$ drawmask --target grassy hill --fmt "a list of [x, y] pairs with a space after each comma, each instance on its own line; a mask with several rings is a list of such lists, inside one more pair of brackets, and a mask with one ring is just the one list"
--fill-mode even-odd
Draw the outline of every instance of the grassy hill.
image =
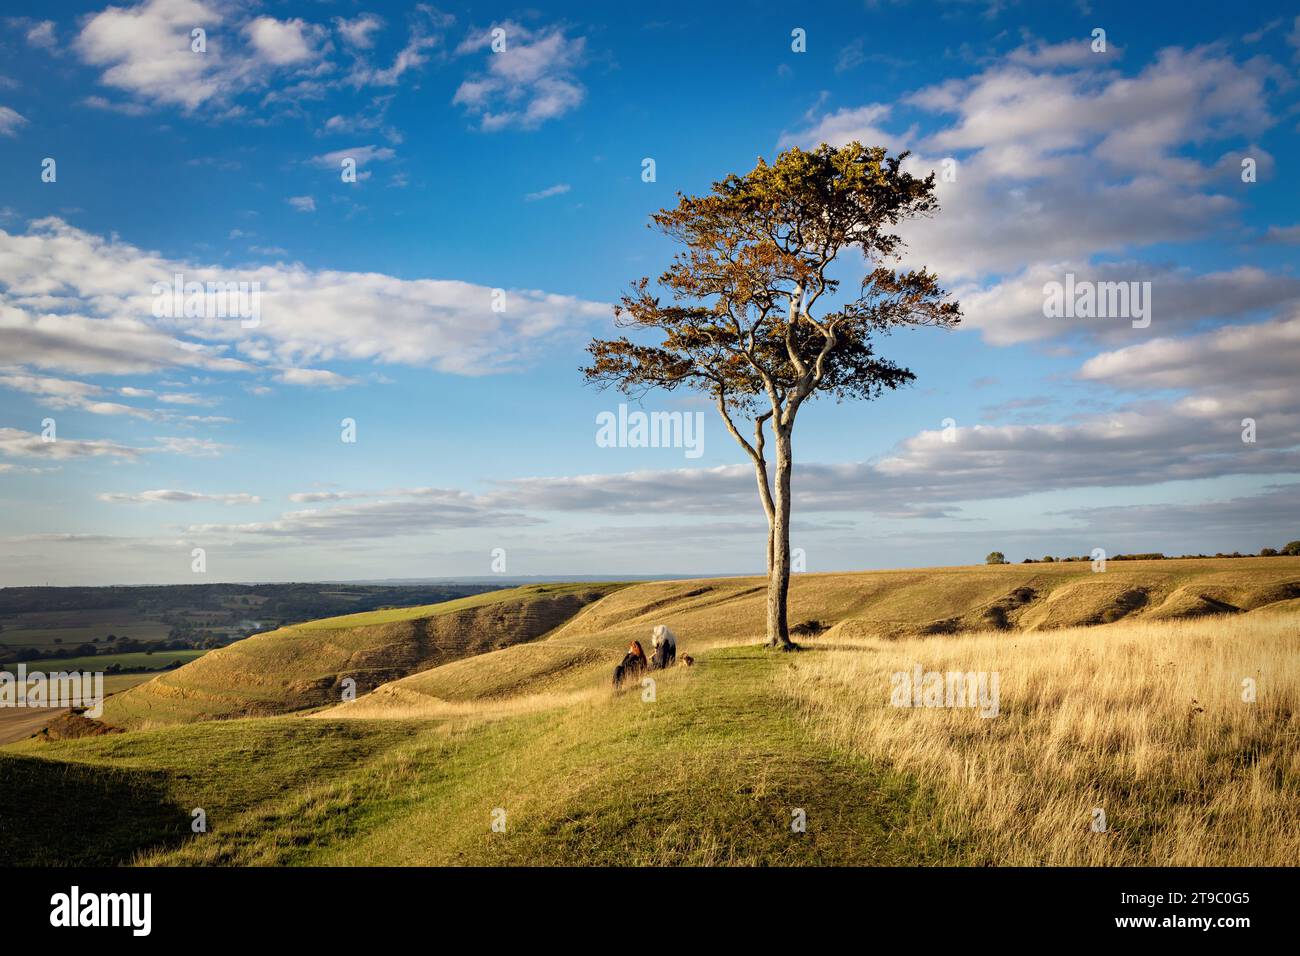
[[[591, 693], [603, 684], [600, 665], [612, 664], [633, 638], [647, 643], [652, 626], [664, 622], [700, 647], [759, 640], [764, 629], [764, 580], [755, 577], [630, 584], [554, 584], [495, 591], [434, 605], [366, 612], [296, 625], [243, 640], [109, 700], [103, 720], [124, 727], [282, 713], [340, 703], [343, 678], [355, 679], [359, 698], [337, 716], [415, 716], [464, 710], [464, 701], [512, 696], [512, 707], [529, 707], [519, 691]], [[1300, 599], [1300, 557], [1109, 562], [1105, 573], [1093, 573], [1087, 562], [795, 575], [791, 585], [790, 620], [802, 632], [835, 638], [919, 636], [993, 630], [1029, 631], [1139, 619], [1154, 620], [1240, 613]], [[462, 665], [449, 671], [435, 666], [460, 659]], [[544, 645], [521, 647], [544, 636]]]
[[217, 718], [279, 714], [340, 701], [346, 678], [354, 679], [358, 696], [386, 682], [447, 661], [538, 638], [559, 625], [583, 607], [617, 589], [617, 584], [538, 585], [490, 592], [439, 604], [347, 615], [296, 625], [258, 635], [209, 653], [187, 665], [107, 700], [103, 720], [119, 727], [139, 727]]
[[[416, 646], [438, 618], [461, 616], [455, 629], [528, 621], [536, 639], [490, 650], [503, 638], [475, 632], [446, 663], [432, 657], [352, 703], [309, 713], [169, 725], [80, 740], [28, 741], [0, 749], [0, 835], [14, 860], [162, 864], [1098, 864], [1283, 864], [1300, 855], [1300, 669], [1295, 660], [1300, 559], [1116, 562], [1095, 576], [1087, 566], [1013, 566], [796, 576], [793, 620], [819, 622], [796, 655], [761, 649], [761, 601], [752, 579], [518, 590], [510, 598], [383, 619], [336, 619], [297, 629], [257, 658], [228, 665], [240, 693], [217, 686], [224, 699], [249, 701], [248, 670], [274, 659], [315, 674], [283, 654]], [[971, 710], [891, 707], [891, 675], [918, 665], [934, 670], [995, 671], [1001, 675], [1001, 713], [992, 721]], [[654, 674], [654, 686], [609, 690], [609, 666], [629, 637], [645, 639], [652, 623], [669, 623], [698, 665]], [[204, 807], [211, 832], [191, 834], [190, 812]], [[1104, 833], [1089, 828], [1096, 807], [1108, 817]], [[496, 811], [506, 811], [505, 832], [491, 829]], [[92, 835], [70, 820], [94, 819]], [[1247, 677], [1258, 698], [1242, 698]], [[301, 702], [282, 692], [278, 707]]]
[[[916, 569], [826, 574], [796, 574], [791, 581], [790, 625], [836, 637], [867, 635], [894, 637], [996, 630], [1029, 631], [1106, 623], [1122, 619], [1166, 620], [1212, 614], [1233, 614], [1300, 597], [1300, 557], [1262, 559], [1201, 559], [1109, 562], [1104, 572], [1095, 574], [1085, 562]], [[644, 638], [654, 624], [664, 623], [699, 640], [749, 640], [762, 636], [764, 619], [765, 581], [757, 577], [634, 584], [613, 594], [561, 628], [548, 640], [616, 649], [634, 638]]]

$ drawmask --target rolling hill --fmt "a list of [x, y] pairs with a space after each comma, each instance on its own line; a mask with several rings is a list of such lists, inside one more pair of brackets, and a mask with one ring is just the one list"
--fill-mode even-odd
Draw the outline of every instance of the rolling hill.
[[[324, 620], [285, 631], [210, 670], [198, 668], [234, 646], [165, 676], [184, 680], [160, 692], [156, 680], [109, 700], [130, 731], [72, 740], [29, 740], [0, 749], [0, 832], [14, 861], [165, 865], [944, 864], [1277, 865], [1300, 853], [1300, 765], [1291, 742], [1300, 731], [1300, 667], [1295, 660], [1300, 558], [1115, 562], [1099, 575], [1084, 564], [982, 567], [796, 576], [791, 619], [806, 626], [802, 654], [761, 649], [762, 599], [757, 578], [524, 588], [434, 606]], [[1001, 673], [1001, 712], [991, 721], [968, 709], [912, 710], [890, 706], [891, 674], [915, 666]], [[628, 638], [645, 639], [653, 623], [668, 623], [697, 665], [653, 674], [654, 683], [610, 691], [609, 667]], [[343, 673], [364, 675], [366, 692], [355, 702], [330, 706]], [[209, 816], [209, 833], [192, 834], [189, 815], [198, 806]], [[1093, 808], [1104, 807], [1110, 827], [1099, 835], [1088, 826]], [[147, 704], [166, 709], [168, 720], [149, 720]], [[68, 821], [94, 819], [92, 835]]]
[[119, 727], [140, 727], [208, 719], [277, 714], [317, 707], [341, 700], [347, 678], [355, 681], [356, 694], [362, 695], [387, 682], [445, 662], [541, 637], [585, 606], [619, 588], [617, 584], [538, 585], [490, 592], [434, 605], [367, 612], [310, 622], [261, 634], [211, 652], [190, 664], [107, 699], [103, 721]]
[[[665, 623], [696, 646], [751, 642], [763, 635], [765, 590], [761, 578], [723, 578], [630, 584], [553, 584], [494, 591], [440, 604], [369, 612], [308, 622], [249, 638], [108, 700], [103, 720], [124, 727], [285, 713], [341, 703], [343, 679], [355, 679], [358, 700], [337, 711], [337, 716], [406, 716], [463, 711], [466, 701], [511, 697], [517, 707], [526, 693], [589, 692], [602, 686], [603, 674], [632, 639], [645, 643], [654, 624]], [[1300, 557], [1262, 559], [1193, 559], [1110, 562], [1102, 574], [1084, 562], [794, 575], [789, 618], [797, 633], [838, 638], [877, 636], [896, 638], [993, 630], [1033, 631], [1135, 620], [1160, 620], [1244, 613], [1300, 599]]]

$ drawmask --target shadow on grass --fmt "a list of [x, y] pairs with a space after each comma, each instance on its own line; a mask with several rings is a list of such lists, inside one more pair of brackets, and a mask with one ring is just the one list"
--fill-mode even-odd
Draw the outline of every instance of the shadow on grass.
[[190, 812], [170, 802], [165, 773], [98, 767], [37, 758], [0, 754], [0, 847], [4, 847], [3, 866], [99, 866], [128, 864], [139, 850], [177, 844], [190, 835]]

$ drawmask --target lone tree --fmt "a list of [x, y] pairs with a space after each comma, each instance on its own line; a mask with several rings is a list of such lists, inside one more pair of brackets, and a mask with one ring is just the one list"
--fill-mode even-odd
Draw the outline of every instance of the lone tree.
[[[953, 327], [961, 314], [927, 270], [895, 271], [903, 241], [892, 230], [901, 221], [935, 213], [934, 174], [919, 179], [900, 169], [907, 152], [891, 158], [885, 149], [854, 143], [838, 148], [824, 144], [812, 151], [792, 149], [742, 175], [729, 175], [701, 197], [678, 194], [678, 206], [654, 214], [652, 226], [684, 246], [658, 281], [672, 299], [664, 304], [645, 277], [634, 283], [615, 312], [618, 327], [656, 333], [657, 342], [595, 339], [587, 346], [593, 361], [582, 370], [587, 381], [638, 397], [651, 389], [689, 388], [712, 397], [726, 427], [754, 463], [760, 497], [769, 525], [767, 548], [767, 636], [770, 644], [790, 649], [787, 609], [790, 568], [792, 437], [796, 418], [804, 403], [818, 395], [869, 400], [914, 380], [913, 372], [875, 354], [875, 340], [898, 326], [929, 325]], [[855, 297], [835, 300], [841, 282], [827, 274], [840, 254], [856, 247], [868, 268]], [[768, 465], [766, 427], [770, 421], [775, 454], [775, 483]], [[752, 427], [752, 442], [741, 432]]]

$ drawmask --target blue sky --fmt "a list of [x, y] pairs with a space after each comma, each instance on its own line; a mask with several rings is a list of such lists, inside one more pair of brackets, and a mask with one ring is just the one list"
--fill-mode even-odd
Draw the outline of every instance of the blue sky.
[[[995, 547], [1013, 558], [1093, 550], [1248, 551], [1298, 538], [1296, 368], [1300, 366], [1300, 203], [1293, 160], [1300, 135], [1300, 20], [1289, 3], [1260, 3], [1222, 13], [1209, 4], [841, 3], [805, 12], [774, 4], [472, 6], [152, 0], [141, 4], [7, 4], [0, 51], [0, 584], [193, 582], [192, 549], [205, 549], [208, 581], [485, 575], [499, 547], [509, 574], [686, 574], [761, 570], [764, 528], [749, 468], [709, 406], [683, 395], [649, 396], [644, 409], [704, 413], [704, 450], [599, 447], [595, 419], [621, 399], [583, 386], [578, 370], [589, 337], [610, 332], [610, 305], [634, 278], [660, 273], [673, 249], [645, 227], [650, 213], [782, 149], [856, 140], [910, 150], [915, 171], [955, 170], [939, 187], [942, 213], [908, 228], [908, 261], [933, 267], [967, 312], [961, 331], [898, 333], [884, 348], [918, 374], [915, 386], [871, 403], [811, 405], [796, 430], [796, 533], [808, 570], [974, 563]], [[1070, 272], [1083, 280], [1151, 282], [1152, 323], [1043, 316], [1043, 287]], [[154, 283], [179, 272], [196, 281], [258, 281], [260, 322], [154, 316]], [[342, 419], [357, 421], [357, 442], [340, 441]], [[357, 160], [357, 181], [342, 181], [342, 159]], [[1256, 421], [1256, 441], [1242, 442], [1242, 419]], [[842, 264], [848, 286], [861, 264]]]

